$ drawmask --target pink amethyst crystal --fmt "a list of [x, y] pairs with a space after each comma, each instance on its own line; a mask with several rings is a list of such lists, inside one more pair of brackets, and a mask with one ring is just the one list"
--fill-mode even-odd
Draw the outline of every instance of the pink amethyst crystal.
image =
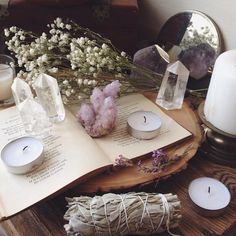
[[112, 131], [115, 126], [117, 115], [117, 109], [115, 99], [118, 95], [121, 85], [118, 80], [116, 80], [106, 86], [102, 91], [98, 88], [94, 89], [90, 98], [90, 103], [83, 103], [77, 115], [79, 121], [84, 127], [88, 134], [92, 137], [100, 137], [108, 134]]

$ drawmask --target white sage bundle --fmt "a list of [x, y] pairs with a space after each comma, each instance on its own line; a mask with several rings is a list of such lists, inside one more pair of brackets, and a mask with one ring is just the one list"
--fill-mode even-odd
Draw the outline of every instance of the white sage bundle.
[[84, 196], [71, 198], [67, 198], [68, 204], [68, 209], [64, 216], [64, 217], [68, 222], [64, 227], [68, 235], [73, 236], [86, 236], [91, 235], [100, 236], [123, 235], [149, 235], [162, 232], [167, 230], [170, 235], [175, 235], [170, 232], [171, 228], [177, 227], [181, 217], [180, 201], [178, 199], [177, 195], [170, 194], [160, 194], [139, 192], [141, 193], [114, 194], [110, 193], [100, 196], [90, 197]]

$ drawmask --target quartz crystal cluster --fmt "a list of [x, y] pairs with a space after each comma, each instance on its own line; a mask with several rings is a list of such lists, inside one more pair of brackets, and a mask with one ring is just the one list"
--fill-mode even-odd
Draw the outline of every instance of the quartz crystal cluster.
[[12, 90], [13, 96], [21, 117], [24, 126], [25, 132], [31, 135], [40, 136], [42, 136], [46, 131], [49, 132], [49, 128], [51, 127], [51, 124], [47, 115], [41, 104], [36, 101], [37, 100], [33, 98], [33, 95], [29, 86], [25, 81], [19, 78], [15, 78], [11, 88], [12, 88]]
[[18, 107], [22, 121], [24, 126], [25, 132], [31, 135], [42, 137], [48, 133], [50, 132], [51, 123], [45, 111], [41, 105], [35, 99], [31, 98], [27, 98], [22, 102], [18, 105]]
[[65, 112], [57, 82], [54, 78], [45, 74], [41, 74], [36, 81], [34, 86], [38, 97], [35, 99], [32, 94], [30, 86], [23, 80], [19, 78], [15, 78], [12, 86], [12, 90], [13, 96], [21, 117], [26, 133], [31, 135], [42, 136], [48, 132], [51, 126], [51, 121], [56, 122], [64, 120], [65, 116]]

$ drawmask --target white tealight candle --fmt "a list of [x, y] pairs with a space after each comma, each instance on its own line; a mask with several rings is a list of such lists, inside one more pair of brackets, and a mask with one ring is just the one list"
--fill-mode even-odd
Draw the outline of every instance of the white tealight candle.
[[204, 107], [204, 112], [206, 120], [210, 122], [214, 126], [219, 129], [229, 134], [236, 135], [236, 124], [235, 120], [236, 114], [236, 94], [235, 90], [236, 86], [236, 50], [231, 50], [221, 54], [217, 59], [215, 63], [213, 72], [208, 91]]
[[155, 137], [159, 134], [160, 128], [162, 123], [160, 117], [154, 113], [149, 111], [137, 111], [130, 114], [127, 121], [127, 125], [128, 133], [134, 137], [140, 139], [151, 139]]
[[1, 158], [5, 165], [8, 171], [15, 174], [23, 174], [33, 170], [35, 168], [41, 164], [42, 164], [44, 156], [43, 153], [43, 145], [41, 141], [35, 138], [31, 137], [21, 137], [10, 142], [2, 149], [1, 154]]
[[197, 206], [200, 213], [210, 216], [216, 216], [222, 213], [222, 209], [223, 210], [228, 206], [231, 197], [228, 188], [221, 182], [216, 179], [207, 177], [202, 177], [194, 180], [190, 183], [188, 191], [190, 199], [191, 199], [193, 203]]
[[3, 101], [11, 98], [12, 97], [11, 86], [13, 81], [14, 73], [13, 69], [10, 66], [6, 64], [0, 64], [0, 101]]

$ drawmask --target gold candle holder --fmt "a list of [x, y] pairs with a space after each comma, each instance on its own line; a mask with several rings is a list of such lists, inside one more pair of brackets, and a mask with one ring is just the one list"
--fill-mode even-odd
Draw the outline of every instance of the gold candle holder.
[[204, 107], [204, 103], [205, 102], [201, 103], [198, 109], [198, 113], [200, 117], [201, 120], [206, 127], [204, 140], [201, 148], [205, 156], [206, 156], [215, 162], [219, 164], [225, 165], [233, 167], [236, 167], [236, 135], [229, 134], [217, 128], [209, 122], [206, 120], [203, 109]]

